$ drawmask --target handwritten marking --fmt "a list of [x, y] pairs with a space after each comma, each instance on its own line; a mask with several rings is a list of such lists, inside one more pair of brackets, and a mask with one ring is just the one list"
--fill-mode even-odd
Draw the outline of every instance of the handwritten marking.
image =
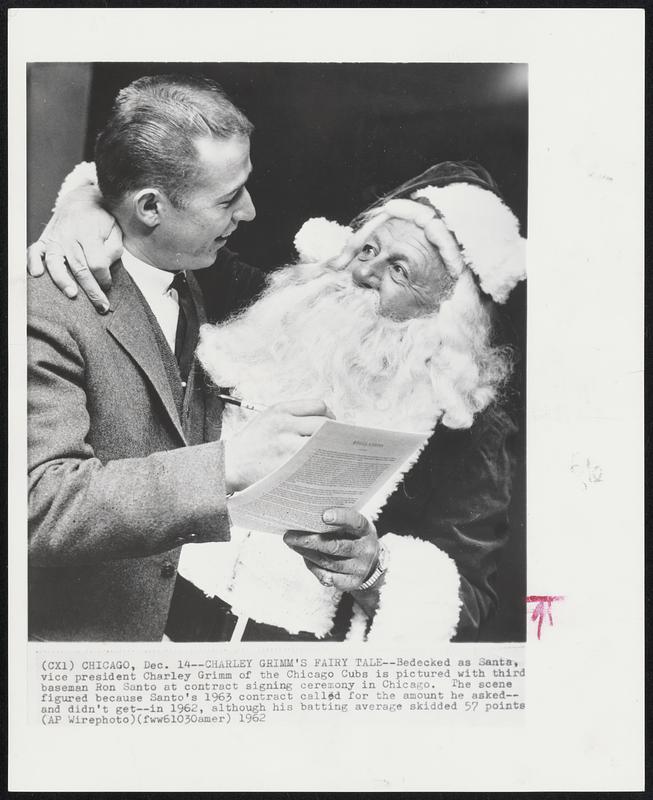
[[553, 626], [552, 607], [552, 603], [556, 601], [564, 600], [564, 596], [533, 595], [526, 597], [526, 603], [537, 603], [531, 617], [532, 621], [537, 623], [537, 637], [540, 641], [543, 621], [547, 616], [550, 626]]
[[572, 457], [573, 462], [570, 468], [571, 472], [579, 477], [586, 491], [589, 483], [600, 483], [603, 479], [603, 472], [600, 465], [592, 463], [589, 457], [585, 459], [584, 463], [580, 463], [580, 458], [578, 453], [574, 453]]
[[614, 178], [611, 176], [606, 174], [593, 172], [589, 172], [588, 174], [590, 178], [594, 178], [595, 179], [604, 181], [613, 182]]

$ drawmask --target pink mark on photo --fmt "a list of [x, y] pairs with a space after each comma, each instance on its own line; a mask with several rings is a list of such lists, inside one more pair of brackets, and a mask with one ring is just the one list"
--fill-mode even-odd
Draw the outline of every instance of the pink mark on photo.
[[541, 631], [544, 618], [548, 618], [550, 626], [553, 626], [552, 603], [556, 601], [564, 600], [564, 596], [534, 595], [526, 597], [526, 603], [536, 603], [531, 619], [533, 622], [537, 622], [537, 635], [538, 641], [541, 637]]

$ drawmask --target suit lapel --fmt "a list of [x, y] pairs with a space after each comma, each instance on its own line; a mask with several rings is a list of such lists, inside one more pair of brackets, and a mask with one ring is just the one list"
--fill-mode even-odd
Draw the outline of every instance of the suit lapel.
[[158, 395], [169, 418], [184, 445], [186, 438], [183, 431], [168, 378], [154, 332], [144, 307], [145, 301], [119, 260], [112, 268], [113, 283], [110, 295], [111, 309], [107, 326], [107, 330], [131, 357], [148, 379], [152, 387]]

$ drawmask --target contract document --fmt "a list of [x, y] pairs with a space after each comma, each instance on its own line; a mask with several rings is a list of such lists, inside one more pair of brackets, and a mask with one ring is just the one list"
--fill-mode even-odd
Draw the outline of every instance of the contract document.
[[326, 532], [333, 529], [322, 521], [322, 511], [333, 506], [353, 508], [373, 520], [402, 476], [416, 460], [430, 433], [410, 433], [357, 426], [326, 420], [322, 427], [308, 439], [307, 443], [284, 464], [268, 476], [232, 497], [227, 505], [233, 525], [260, 531], [280, 534], [293, 529], [315, 532]]

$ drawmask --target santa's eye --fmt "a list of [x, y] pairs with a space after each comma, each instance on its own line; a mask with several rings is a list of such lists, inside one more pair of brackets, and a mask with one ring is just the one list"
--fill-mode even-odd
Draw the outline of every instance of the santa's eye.
[[376, 248], [372, 245], [368, 243], [363, 246], [359, 252], [358, 257], [361, 260], [368, 260], [374, 257], [377, 253]]
[[404, 267], [396, 263], [392, 263], [388, 266], [395, 277], [400, 278], [407, 280], [408, 276], [407, 272]]

